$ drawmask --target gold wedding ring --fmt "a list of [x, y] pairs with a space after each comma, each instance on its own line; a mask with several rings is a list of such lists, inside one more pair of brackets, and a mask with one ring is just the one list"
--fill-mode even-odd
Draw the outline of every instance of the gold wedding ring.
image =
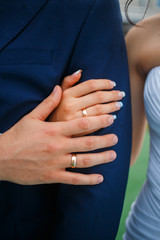
[[76, 168], [77, 160], [76, 154], [71, 154], [71, 168]]
[[88, 116], [87, 111], [86, 109], [82, 109], [82, 115], [83, 117], [87, 117]]

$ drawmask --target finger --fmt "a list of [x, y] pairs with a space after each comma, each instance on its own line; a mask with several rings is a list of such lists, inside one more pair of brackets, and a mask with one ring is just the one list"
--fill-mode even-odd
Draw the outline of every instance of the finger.
[[83, 96], [92, 92], [100, 90], [109, 90], [116, 86], [116, 83], [110, 80], [104, 79], [99, 79], [95, 80], [89, 80], [78, 85], [71, 88], [70, 91], [72, 91], [72, 96], [77, 97]]
[[66, 90], [66, 89], [71, 87], [80, 80], [81, 76], [82, 70], [78, 70], [78, 71], [69, 76], [65, 77], [63, 81], [62, 82], [61, 86], [63, 91]]
[[48, 117], [51, 113], [59, 104], [61, 100], [62, 95], [62, 91], [60, 87], [57, 85], [54, 89], [52, 93], [42, 102], [29, 114], [30, 116], [43, 121]]
[[59, 122], [57, 126], [65, 136], [71, 136], [77, 134], [84, 133], [90, 131], [94, 131], [95, 129], [99, 129], [107, 127], [111, 125], [114, 121], [114, 116], [110, 115], [100, 115], [102, 116], [90, 117], [89, 117], [77, 119], [72, 120], [63, 122]]
[[88, 95], [84, 96], [80, 98], [79, 105], [82, 108], [80, 109], [88, 108], [88, 107], [102, 103], [104, 103], [116, 101], [121, 100], [124, 96], [125, 98], [125, 93], [120, 91], [99, 91], [92, 93]]
[[117, 156], [115, 152], [113, 151], [106, 151], [101, 153], [87, 154], [79, 154], [75, 155], [77, 156], [77, 166], [75, 167], [80, 168], [86, 168], [98, 165], [107, 163], [111, 162], [115, 160]]
[[[89, 116], [96, 116], [100, 115], [109, 114], [115, 112], [119, 110], [123, 107], [123, 103], [121, 102], [112, 102], [114, 103], [102, 104], [98, 104], [94, 106], [90, 107], [86, 109], [88, 117]], [[76, 116], [78, 119], [78, 117], [81, 118], [82, 116], [82, 111], [79, 111]]]
[[118, 140], [117, 136], [113, 134], [106, 134], [108, 135], [100, 136], [88, 136], [77, 138], [73, 138], [68, 140], [70, 141], [66, 142], [66, 151], [68, 151], [68, 153], [73, 152], [73, 153], [80, 152], [86, 152], [95, 150], [100, 149], [101, 149], [113, 146], [116, 144], [117, 144]]
[[[98, 131], [100, 129], [95, 129], [84, 133], [78, 134], [73, 135], [72, 137], [80, 137], [85, 136], [94, 132]], [[114, 122], [117, 118], [117, 115], [113, 114], [115, 115], [112, 115], [114, 119]]]
[[96, 174], [91, 174], [87, 175], [87, 174], [74, 173], [67, 171], [59, 171], [56, 175], [56, 179], [57, 183], [61, 183], [75, 185], [93, 185], [100, 184], [104, 180], [102, 175]]
[[[115, 152], [113, 151], [107, 151], [99, 153], [83, 154], [78, 154], [76, 155], [77, 161], [76, 168], [86, 168], [94, 166], [111, 162], [115, 160], [117, 156]], [[67, 168], [71, 167], [71, 154], [67, 154], [65, 158], [60, 162], [59, 163], [61, 168]]]

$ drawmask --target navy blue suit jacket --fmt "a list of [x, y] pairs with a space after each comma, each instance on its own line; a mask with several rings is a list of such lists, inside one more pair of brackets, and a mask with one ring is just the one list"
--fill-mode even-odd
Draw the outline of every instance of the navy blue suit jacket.
[[122, 29], [122, 22], [118, 0], [10, 0], [0, 0], [0, 132], [5, 132], [26, 114], [38, 105], [42, 100], [48, 96], [56, 84], [61, 84], [63, 77], [79, 69], [83, 70], [81, 82], [93, 78], [107, 78], [117, 82], [117, 88], [126, 92], [123, 109], [117, 113], [117, 119], [111, 127], [98, 131], [97, 134], [116, 133], [119, 138], [119, 143], [113, 148], [117, 153], [118, 157], [114, 162], [86, 169], [76, 169], [75, 171], [86, 173], [102, 173], [105, 179], [102, 184], [95, 186], [76, 186], [57, 184], [34, 186], [22, 186], [7, 182], [0, 182], [0, 239], [5, 240], [37, 240], [46, 239], [59, 240], [115, 240], [121, 214], [127, 180], [131, 147], [131, 113], [128, 71], [126, 51]]

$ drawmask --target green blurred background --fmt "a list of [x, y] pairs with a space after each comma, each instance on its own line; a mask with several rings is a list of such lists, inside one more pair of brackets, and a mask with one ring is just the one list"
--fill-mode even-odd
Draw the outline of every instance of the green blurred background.
[[125, 230], [125, 222], [127, 217], [130, 210], [130, 207], [132, 203], [136, 198], [145, 180], [146, 176], [147, 168], [148, 164], [149, 152], [149, 133], [148, 128], [145, 135], [145, 137], [142, 150], [140, 155], [136, 162], [130, 170], [128, 183], [125, 200], [123, 209], [122, 216], [119, 229], [116, 240], [121, 240]]

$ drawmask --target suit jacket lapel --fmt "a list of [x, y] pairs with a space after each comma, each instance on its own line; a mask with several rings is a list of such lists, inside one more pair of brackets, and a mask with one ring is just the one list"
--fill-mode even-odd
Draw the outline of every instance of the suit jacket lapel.
[[24, 29], [24, 28], [31, 20], [35, 15], [43, 6], [47, 1], [48, 0], [0, 0], [0, 50], [2, 50], [18, 33]]

